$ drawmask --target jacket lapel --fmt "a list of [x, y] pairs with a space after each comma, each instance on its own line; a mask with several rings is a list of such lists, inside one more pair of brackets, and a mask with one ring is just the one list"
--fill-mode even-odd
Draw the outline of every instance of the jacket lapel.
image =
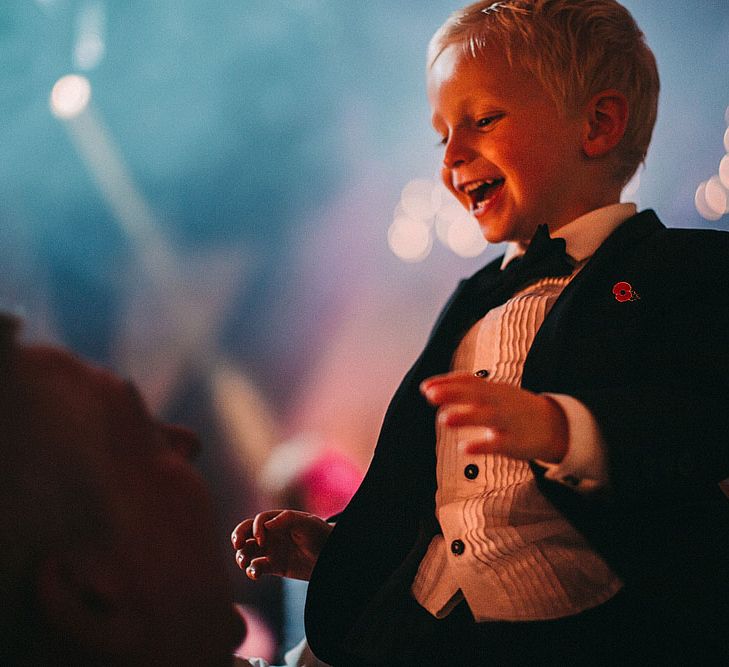
[[625, 264], [642, 240], [664, 227], [652, 210], [646, 210], [629, 219], [614, 231], [598, 249], [591, 259], [560, 295], [537, 333], [526, 359], [521, 386], [534, 391], [554, 390], [560, 378], [560, 359], [568, 352], [574, 336], [580, 335], [581, 328], [577, 325], [578, 320], [593, 319], [598, 322], [600, 303], [612, 304], [613, 298], [603, 298], [605, 293], [609, 294], [615, 279], [616, 271]]

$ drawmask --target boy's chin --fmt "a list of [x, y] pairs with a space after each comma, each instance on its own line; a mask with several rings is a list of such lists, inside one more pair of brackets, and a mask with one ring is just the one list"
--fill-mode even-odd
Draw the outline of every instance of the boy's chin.
[[513, 238], [513, 230], [501, 228], [494, 225], [490, 225], [488, 224], [480, 224], [482, 234], [484, 238], [489, 244], [493, 244], [513, 242], [519, 242], [517, 239]]
[[533, 228], [521, 229], [513, 225], [506, 225], [490, 222], [481, 223], [479, 220], [479, 224], [483, 236], [489, 244], [508, 243], [516, 243], [523, 246], [527, 246], [535, 234], [537, 225]]

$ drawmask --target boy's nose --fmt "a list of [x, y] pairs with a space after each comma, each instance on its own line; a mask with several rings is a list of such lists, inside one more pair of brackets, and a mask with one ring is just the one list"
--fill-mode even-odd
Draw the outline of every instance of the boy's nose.
[[445, 150], [443, 161], [444, 166], [449, 169], [453, 169], [468, 163], [473, 159], [474, 155], [473, 150], [469, 147], [460, 133], [454, 132], [448, 140]]

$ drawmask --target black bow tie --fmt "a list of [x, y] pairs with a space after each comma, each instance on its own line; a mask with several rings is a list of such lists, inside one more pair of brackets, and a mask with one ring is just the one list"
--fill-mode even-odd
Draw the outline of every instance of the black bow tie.
[[514, 293], [522, 286], [544, 277], [553, 277], [570, 275], [574, 268], [574, 264], [566, 253], [566, 243], [563, 238], [550, 238], [547, 225], [540, 225], [530, 243], [524, 255], [511, 261], [502, 272], [503, 285]]

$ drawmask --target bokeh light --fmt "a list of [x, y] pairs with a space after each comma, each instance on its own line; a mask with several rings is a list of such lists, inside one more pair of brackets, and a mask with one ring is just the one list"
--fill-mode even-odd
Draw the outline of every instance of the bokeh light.
[[79, 69], [88, 70], [92, 69], [97, 66], [103, 57], [105, 50], [105, 44], [100, 34], [90, 33], [83, 36], [76, 44], [74, 50], [74, 62]]
[[467, 213], [465, 211], [457, 200], [451, 196], [444, 199], [442, 204], [435, 217], [435, 224], [436, 234], [440, 241], [448, 247], [449, 228], [454, 224], [458, 224]]
[[435, 215], [442, 205], [445, 198], [450, 196], [450, 192], [446, 188], [440, 180], [440, 178], [436, 178], [433, 182], [433, 185], [431, 193], [431, 204]]
[[394, 212], [394, 220], [388, 232], [388, 239], [390, 248], [394, 254], [404, 261], [417, 262], [424, 260], [431, 252], [433, 241], [432, 227], [435, 226], [435, 234], [444, 246], [457, 255], [464, 258], [472, 258], [481, 254], [487, 246], [477, 222], [463, 207], [437, 177], [432, 179], [414, 179], [408, 182], [402, 191], [400, 200]]
[[424, 260], [431, 252], [433, 240], [429, 225], [421, 220], [416, 220], [405, 215], [398, 215], [388, 230], [388, 244], [393, 253], [402, 260], [408, 262], [419, 262]]
[[727, 212], [727, 193], [718, 176], [713, 176], [706, 182], [705, 193], [705, 200], [710, 209], [720, 216]]
[[719, 170], [719, 177], [722, 184], [725, 188], [729, 190], [729, 154], [723, 157], [720, 163]]
[[437, 210], [439, 203], [439, 198], [434, 196], [435, 183], [427, 179], [414, 179], [407, 183], [402, 191], [401, 198], [401, 204], [402, 208], [407, 215], [414, 220], [427, 221], [433, 217]]
[[445, 194], [440, 210], [436, 213], [435, 223], [436, 235], [441, 242], [453, 252], [459, 256], [469, 258], [478, 256], [485, 250], [487, 244], [476, 221], [451, 194], [444, 190]]
[[706, 191], [707, 183], [702, 181], [697, 188], [695, 196], [695, 203], [696, 209], [701, 216], [707, 220], [714, 221], [721, 218], [722, 214], [717, 212], [709, 206], [706, 200]]
[[[3, 304], [22, 306], [29, 334], [61, 343], [150, 387], [155, 404], [202, 427], [207, 444], [204, 466], [226, 515], [258, 507], [259, 471], [259, 461], [274, 426], [289, 434], [316, 428], [366, 463], [391, 391], [431, 329], [434, 310], [457, 282], [503, 250], [487, 243], [437, 175], [443, 148], [435, 148], [423, 79], [423, 53], [434, 29], [457, 3], [400, 1], [353, 3], [320, 0], [125, 2], [105, 0], [25, 0], [0, 4], [0, 34], [3, 40], [3, 211]], [[659, 0], [627, 0], [656, 50], [666, 94], [639, 193], [642, 205], [657, 208], [667, 226], [729, 227], [729, 215], [719, 216], [706, 204], [706, 182], [699, 198], [709, 222], [694, 211], [690, 190], [721, 171], [719, 161], [729, 149], [729, 129], [726, 3], [715, 0], [693, 4]], [[219, 380], [218, 354], [273, 402], [272, 421], [254, 420], [257, 405], [240, 382]], [[74, 84], [51, 99], [52, 85], [64, 74], [84, 75]], [[272, 617], [281, 618], [277, 586]], [[224, 269], [237, 253], [239, 271]], [[700, 35], [704, 49], [686, 49]], [[404, 189], [411, 179], [427, 181]]]
[[91, 85], [87, 77], [71, 74], [63, 77], [54, 84], [50, 97], [50, 107], [54, 115], [62, 119], [71, 119], [81, 114], [87, 107], [91, 98]]
[[104, 57], [106, 48], [104, 37], [106, 21], [104, 3], [98, 2], [90, 2], [82, 8], [78, 17], [77, 36], [74, 48], [74, 63], [76, 68], [87, 71], [96, 67]]
[[447, 237], [448, 245], [454, 253], [462, 257], [468, 258], [480, 255], [487, 248], [487, 243], [477, 222], [473, 218], [469, 218], [451, 224], [449, 228]]

